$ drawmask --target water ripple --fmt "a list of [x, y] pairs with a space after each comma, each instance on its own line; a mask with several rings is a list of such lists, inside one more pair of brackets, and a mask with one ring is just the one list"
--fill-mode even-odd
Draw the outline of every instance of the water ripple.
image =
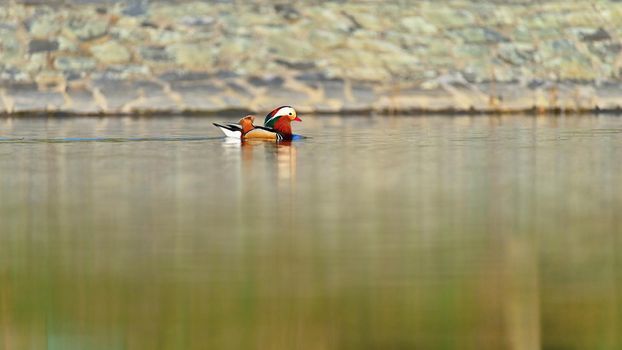
[[214, 140], [223, 139], [223, 137], [205, 137], [201, 136], [195, 137], [161, 137], [156, 136], [152, 137], [117, 137], [119, 138], [111, 137], [78, 137], [56, 138], [10, 138], [0, 137], [0, 143], [64, 143], [87, 142], [116, 142], [120, 143], [127, 142], [161, 142], [198, 141]]

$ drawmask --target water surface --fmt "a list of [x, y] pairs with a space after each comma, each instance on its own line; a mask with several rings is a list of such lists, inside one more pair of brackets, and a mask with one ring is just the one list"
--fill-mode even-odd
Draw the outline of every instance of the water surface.
[[614, 116], [541, 116], [303, 117], [304, 123], [294, 125], [295, 131], [312, 138], [284, 144], [231, 142], [222, 138], [211, 123], [222, 119], [194, 117], [152, 118], [0, 118], [0, 349], [611, 349], [622, 349], [622, 118]]

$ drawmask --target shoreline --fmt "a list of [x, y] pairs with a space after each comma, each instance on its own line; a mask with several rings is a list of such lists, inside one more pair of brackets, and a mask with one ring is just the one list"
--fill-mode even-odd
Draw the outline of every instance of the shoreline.
[[[457, 109], [429, 110], [418, 109], [414, 110], [381, 111], [373, 110], [322, 111], [303, 112], [305, 115], [320, 116], [340, 116], [344, 117], [355, 116], [373, 116], [388, 117], [399, 116], [410, 117], [443, 116], [451, 117], [456, 116], [541, 116], [590, 115], [622, 115], [622, 108], [602, 109], [598, 108], [590, 109], [566, 109], [558, 108], [546, 109], [531, 108], [519, 110], [477, 110], [469, 109], [465, 110]], [[233, 117], [249, 114], [261, 115], [264, 113], [251, 110], [229, 110], [213, 110], [199, 111], [195, 110], [183, 111], [143, 111], [121, 112], [82, 113], [58, 111], [40, 111], [36, 110], [15, 112], [15, 113], [0, 112], [0, 119], [15, 118], [37, 118], [41, 117], [72, 118], [91, 117], [95, 118], [106, 117], [146, 117], [150, 118], [171, 117], [214, 117], [218, 116]]]
[[18, 0], [0, 8], [0, 113], [17, 116], [24, 113], [73, 114], [83, 115], [222, 114], [231, 111], [269, 110], [280, 105], [294, 105], [301, 113], [336, 114], [434, 114], [619, 112], [622, 108], [622, 29], [617, 25], [622, 19], [622, 3], [609, 1], [598, 4], [553, 0], [538, 4], [530, 1], [499, 1], [492, 5], [473, 0], [439, 2], [426, 0], [409, 3], [346, 3], [246, 4], [211, 1], [139, 1], [135, 2], [103, 1], [63, 0], [73, 6], [47, 6], [43, 0], [23, 4]]

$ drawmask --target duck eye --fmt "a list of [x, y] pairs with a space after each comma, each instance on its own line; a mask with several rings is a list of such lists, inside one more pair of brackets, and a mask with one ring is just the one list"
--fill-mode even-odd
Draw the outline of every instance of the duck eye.
[[292, 114], [290, 111], [289, 115], [291, 116]]

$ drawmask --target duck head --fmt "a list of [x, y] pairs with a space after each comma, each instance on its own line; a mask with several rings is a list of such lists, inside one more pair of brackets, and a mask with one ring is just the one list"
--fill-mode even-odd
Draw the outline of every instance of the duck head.
[[283, 121], [287, 121], [288, 125], [292, 121], [302, 121], [297, 115], [295, 109], [290, 106], [282, 106], [275, 109], [266, 115], [264, 122], [264, 126], [274, 128], [276, 129], [275, 124], [276, 126], [277, 122], [283, 118]]

